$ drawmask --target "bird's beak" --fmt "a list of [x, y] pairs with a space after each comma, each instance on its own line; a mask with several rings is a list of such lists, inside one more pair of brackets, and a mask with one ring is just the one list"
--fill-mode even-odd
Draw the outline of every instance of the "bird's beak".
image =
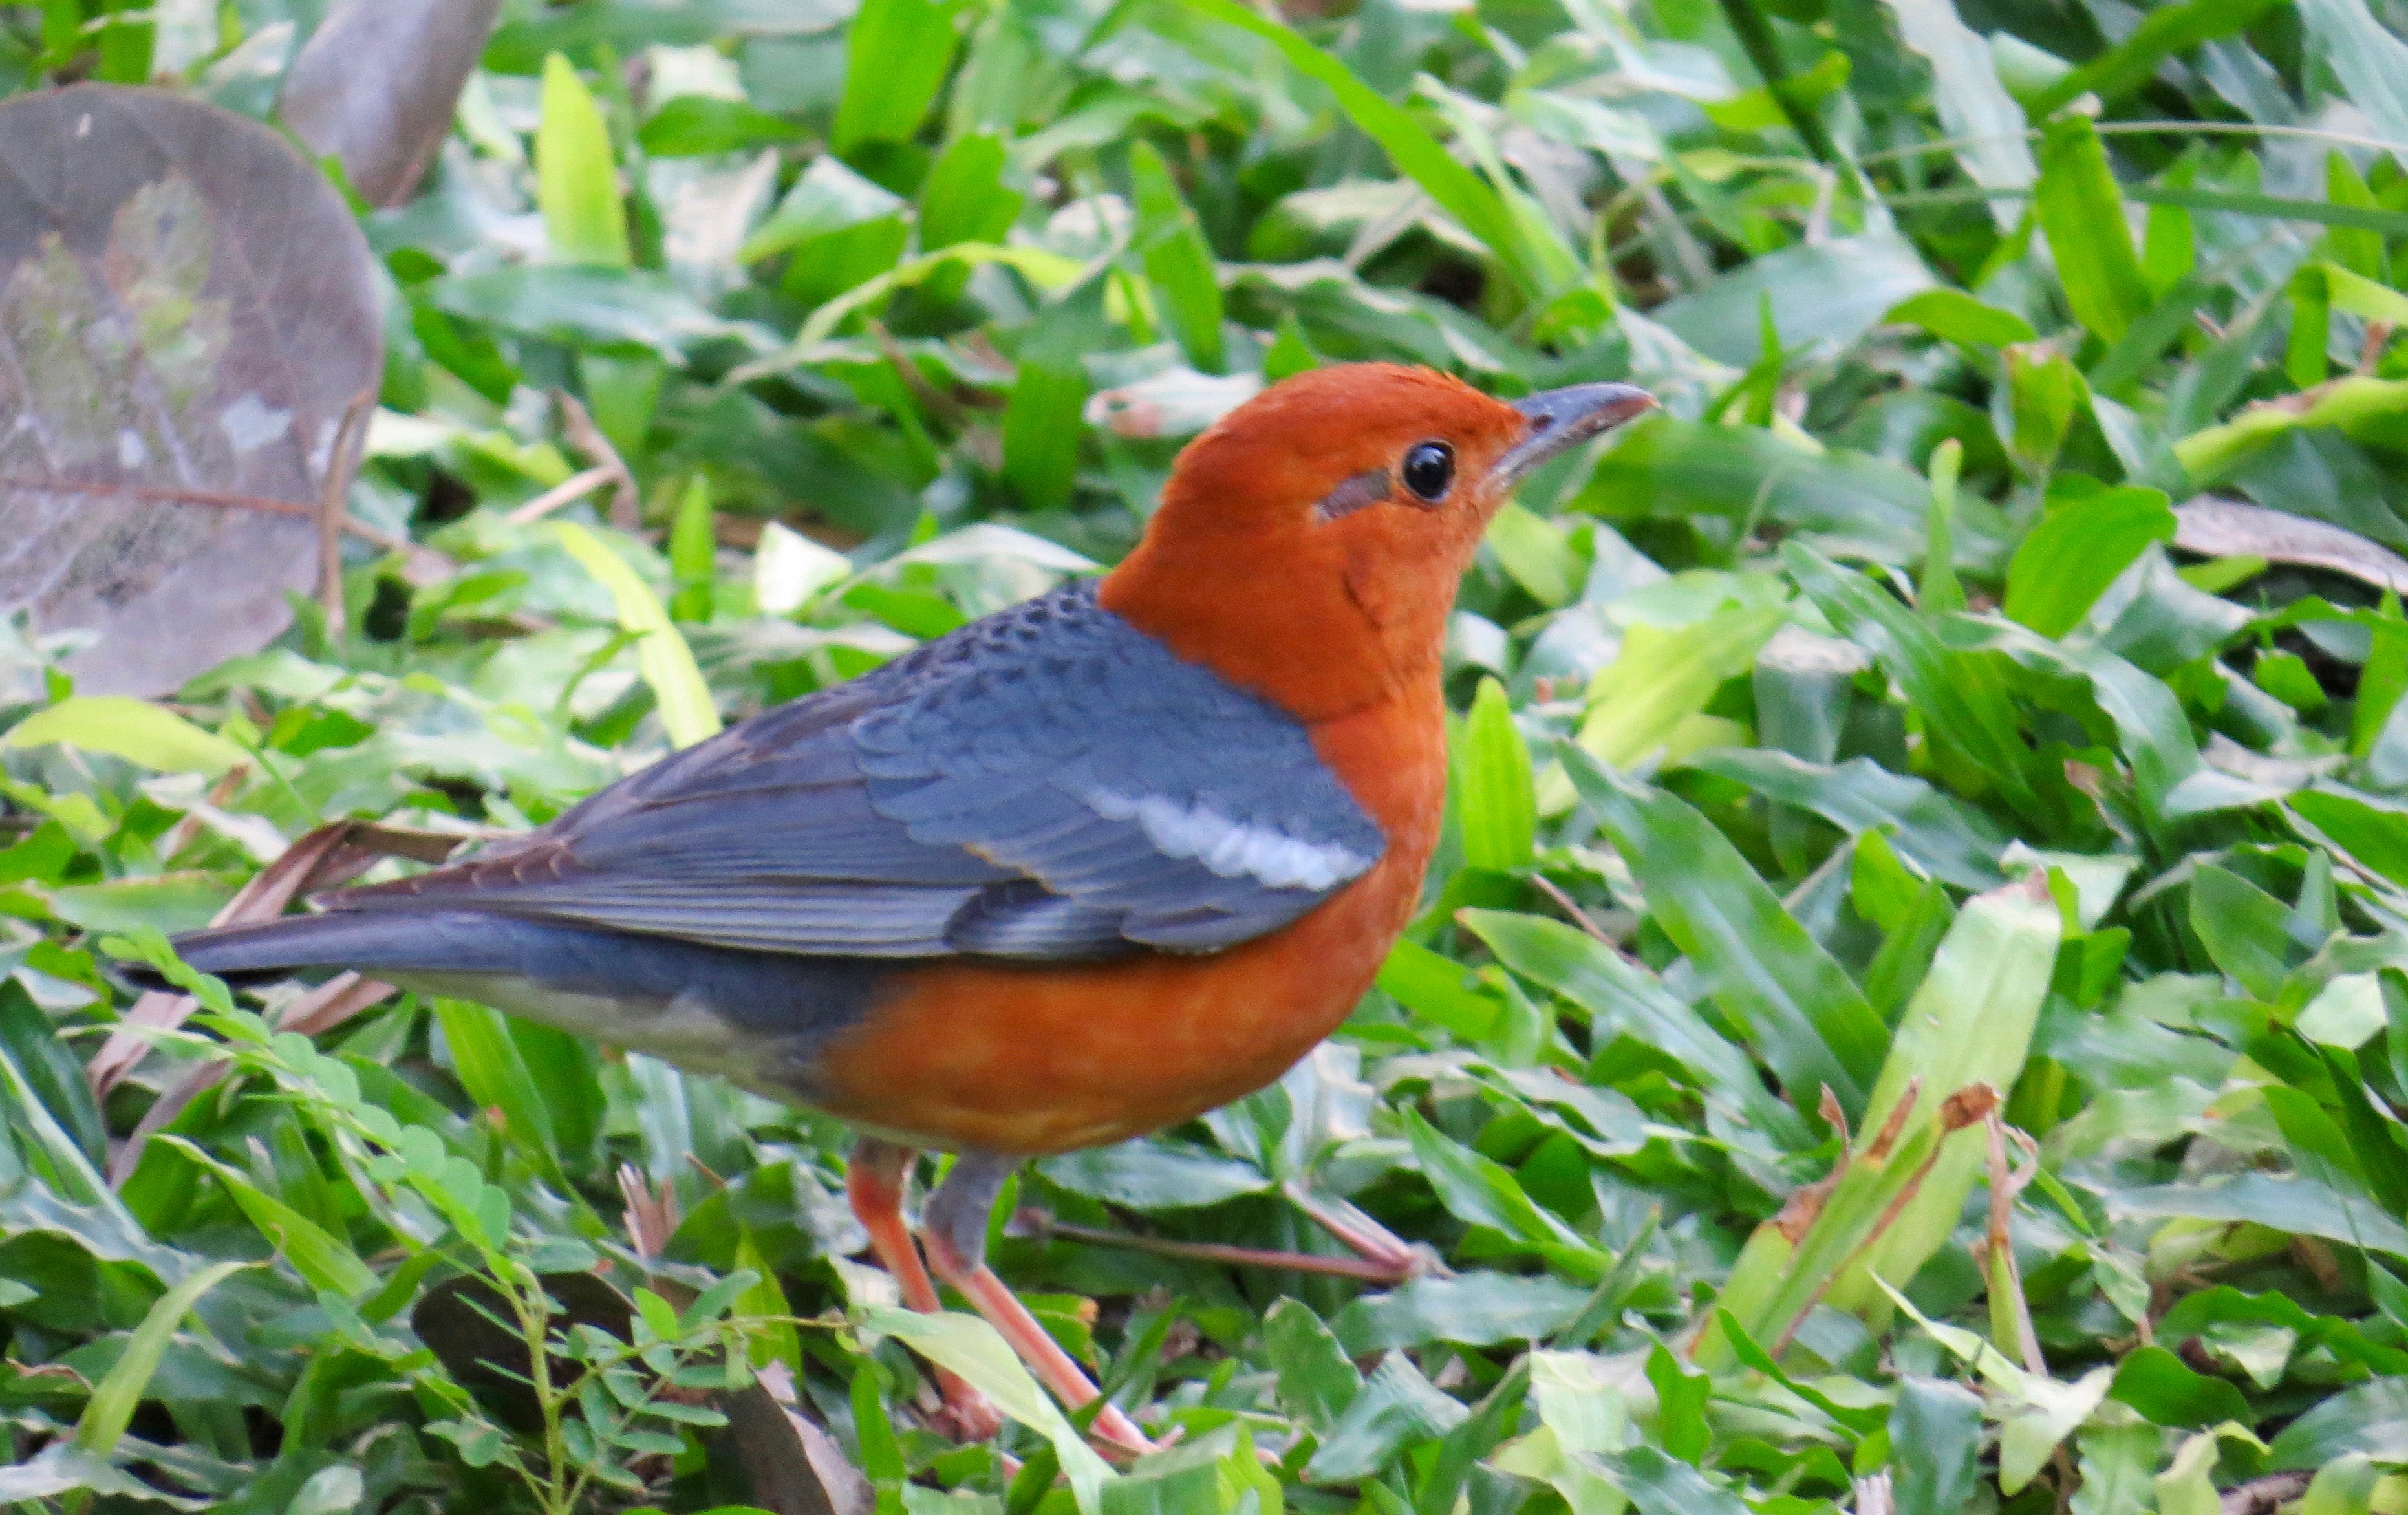
[[1540, 393], [1513, 404], [1526, 421], [1524, 437], [1498, 459], [1488, 474], [1492, 489], [1500, 494], [1537, 465], [1656, 407], [1657, 402], [1646, 392], [1631, 385], [1600, 382], [1577, 385]]

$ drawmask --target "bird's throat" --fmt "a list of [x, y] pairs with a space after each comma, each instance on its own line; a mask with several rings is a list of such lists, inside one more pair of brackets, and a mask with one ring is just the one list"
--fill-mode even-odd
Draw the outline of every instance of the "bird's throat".
[[1383, 707], [1436, 679], [1460, 568], [1399, 564], [1387, 554], [1360, 552], [1295, 561], [1283, 573], [1239, 574], [1190, 568], [1182, 574], [1140, 548], [1101, 586], [1100, 603], [1186, 660], [1210, 667], [1232, 682], [1265, 697], [1310, 727]]

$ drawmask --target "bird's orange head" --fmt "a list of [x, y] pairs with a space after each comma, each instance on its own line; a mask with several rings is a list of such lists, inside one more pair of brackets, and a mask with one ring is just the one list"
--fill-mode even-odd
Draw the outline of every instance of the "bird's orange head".
[[1437, 668], [1455, 593], [1486, 526], [1521, 476], [1537, 464], [1654, 406], [1644, 392], [1620, 384], [1583, 384], [1507, 404], [1429, 369], [1370, 364], [1316, 369], [1285, 379], [1232, 411], [1182, 451], [1142, 542], [1102, 585], [1103, 604], [1191, 661], [1203, 663], [1312, 723], [1378, 703]]

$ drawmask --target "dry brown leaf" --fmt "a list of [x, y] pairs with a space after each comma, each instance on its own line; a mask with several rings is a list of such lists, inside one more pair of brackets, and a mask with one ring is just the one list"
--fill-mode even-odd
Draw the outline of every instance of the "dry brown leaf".
[[1988, 1083], [1975, 1083], [1956, 1091], [1942, 1103], [1940, 1113], [1942, 1133], [1952, 1134], [1985, 1121], [2000, 1104], [2000, 1093]]
[[498, 0], [340, 0], [326, 14], [294, 62], [284, 81], [277, 115], [315, 152], [338, 158], [352, 190], [372, 205], [394, 207], [411, 197], [425, 165], [450, 131], [458, 96], [486, 43], [499, 9]]
[[1896, 1145], [1919, 1101], [1921, 1079], [1919, 1075], [1911, 1079], [1898, 1099], [1887, 1113], [1883, 1126], [1863, 1155], [1868, 1162], [1885, 1163]]
[[[463, 838], [420, 829], [341, 821], [308, 832], [250, 880], [212, 919], [219, 925], [270, 920], [283, 913], [294, 900], [351, 880], [385, 855], [440, 864]], [[394, 991], [349, 974], [297, 1000], [288, 1013], [295, 1030], [323, 1030], [375, 1004]], [[97, 1098], [104, 1098], [150, 1048], [148, 1040], [136, 1032], [122, 1029], [111, 1034], [87, 1067], [87, 1076]], [[169, 991], [150, 991], [141, 995], [123, 1019], [131, 1026], [167, 1030], [181, 1023], [194, 1009], [191, 997]]]
[[89, 631], [97, 638], [64, 660], [81, 693], [154, 694], [273, 637], [290, 620], [287, 592], [308, 592], [317, 575], [316, 521], [344, 414], [380, 381], [382, 325], [367, 247], [347, 205], [318, 170], [261, 122], [166, 91], [87, 84], [18, 96], [0, 107], [0, 612], [28, 609], [37, 632]]
[[2175, 547], [2209, 557], [2258, 557], [2272, 562], [2336, 571], [2374, 586], [2408, 595], [2408, 561], [2345, 528], [2247, 503], [2201, 494], [2175, 507], [2177, 524]]

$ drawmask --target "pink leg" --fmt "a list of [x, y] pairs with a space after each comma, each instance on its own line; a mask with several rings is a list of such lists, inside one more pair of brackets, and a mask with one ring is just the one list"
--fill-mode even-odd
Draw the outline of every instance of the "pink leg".
[[[853, 1210], [870, 1236], [872, 1250], [897, 1282], [905, 1305], [915, 1312], [939, 1313], [942, 1306], [901, 1211], [904, 1186], [913, 1154], [907, 1149], [865, 1137], [856, 1144], [848, 1164], [847, 1189]], [[1003, 1416], [983, 1394], [946, 1369], [935, 1368], [934, 1373], [943, 1403], [939, 1427], [956, 1440], [989, 1440], [1001, 1430]]]
[[[1073, 1410], [1082, 1409], [1098, 1397], [1098, 1391], [1077, 1362], [1053, 1337], [983, 1261], [986, 1227], [995, 1199], [1012, 1165], [1008, 1160], [965, 1152], [927, 1205], [924, 1218], [928, 1263], [938, 1277], [954, 1287], [1004, 1338], [1048, 1389]], [[1110, 1450], [1139, 1455], [1157, 1449], [1118, 1408], [1106, 1402], [1092, 1422], [1093, 1435]]]

